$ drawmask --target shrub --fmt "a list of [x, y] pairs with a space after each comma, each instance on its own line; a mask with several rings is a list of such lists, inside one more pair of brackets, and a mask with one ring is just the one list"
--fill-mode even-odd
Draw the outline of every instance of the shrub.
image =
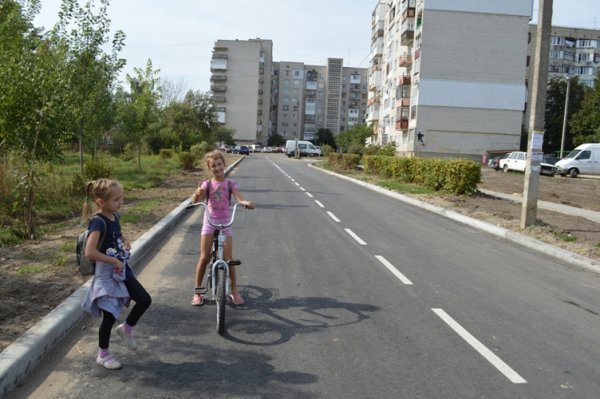
[[363, 156], [368, 155], [376, 155], [380, 153], [381, 147], [378, 145], [369, 145], [364, 147], [362, 152]]
[[162, 159], [172, 159], [174, 153], [172, 149], [160, 149], [159, 152], [159, 158]]
[[194, 168], [195, 160], [194, 155], [190, 152], [184, 151], [179, 154], [179, 165], [181, 169], [186, 170], [193, 170]]
[[212, 150], [212, 146], [206, 142], [204, 141], [202, 142], [194, 145], [190, 147], [190, 152], [194, 157], [195, 160], [199, 160], [203, 159], [204, 155], [208, 152]]
[[321, 146], [322, 155], [326, 157], [331, 153], [335, 151], [334, 150], [332, 146], [326, 144]]
[[96, 180], [100, 178], [110, 178], [113, 174], [113, 169], [101, 161], [89, 160], [85, 162], [85, 177], [89, 180]]
[[396, 143], [394, 142], [390, 142], [383, 147], [379, 147], [377, 154], [378, 155], [396, 156]]

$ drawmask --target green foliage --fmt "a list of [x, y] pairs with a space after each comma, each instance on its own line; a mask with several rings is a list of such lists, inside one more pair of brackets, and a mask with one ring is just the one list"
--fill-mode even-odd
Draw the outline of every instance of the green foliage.
[[160, 149], [159, 154], [159, 158], [164, 159], [172, 159], [174, 154], [174, 151], [171, 149], [166, 149], [162, 148], [164, 149]]
[[333, 147], [327, 144], [325, 144], [321, 146], [322, 155], [326, 157], [331, 153], [332, 153], [335, 151]]
[[179, 153], [179, 165], [181, 169], [186, 170], [193, 170], [194, 168], [195, 160], [196, 160], [193, 154], [187, 151], [186, 151]]
[[273, 133], [268, 139], [267, 145], [275, 147], [282, 146], [286, 145], [285, 144], [285, 139], [280, 135], [276, 133]]
[[394, 156], [396, 153], [396, 143], [394, 142], [389, 142], [389, 143], [379, 149], [377, 155], [381, 155]]
[[212, 150], [213, 148], [211, 145], [206, 142], [202, 142], [199, 144], [194, 145], [190, 148], [190, 152], [195, 160], [202, 160], [205, 154]]
[[340, 154], [332, 152], [328, 154], [327, 159], [327, 165], [345, 170], [350, 170], [357, 169], [361, 159], [361, 156], [357, 154]]
[[113, 174], [113, 168], [112, 168], [104, 162], [100, 161], [88, 160], [85, 164], [85, 175], [88, 180], [96, 180], [102, 178], [111, 178]]
[[[567, 82], [563, 79], [554, 78], [549, 81], [546, 101], [545, 122], [545, 129], [543, 148], [544, 153], [551, 153], [560, 150], [561, 145], [564, 113], [565, 99], [567, 87]], [[578, 83], [577, 77], [572, 77], [569, 98], [569, 109], [568, 116], [570, 117], [579, 111], [585, 94], [585, 87]], [[565, 137], [565, 149], [573, 149], [573, 138], [569, 129], [567, 127]]]
[[600, 80], [597, 76], [594, 88], [586, 91], [582, 102], [580, 111], [574, 114], [571, 121], [570, 126], [573, 137], [573, 145], [576, 146], [585, 143], [596, 143], [600, 142]]
[[363, 164], [365, 172], [396, 180], [403, 183], [420, 184], [434, 191], [443, 190], [457, 194], [470, 194], [475, 192], [481, 179], [480, 165], [475, 161], [455, 159], [447, 160], [432, 158], [411, 158], [381, 155], [363, 156]]
[[[368, 126], [364, 124], [356, 124], [350, 129], [340, 133], [335, 137], [335, 141], [338, 148], [342, 148], [345, 152], [349, 152], [349, 148], [364, 147], [365, 145], [365, 140], [373, 135], [372, 127]], [[362, 153], [362, 151], [358, 152], [356, 149], [354, 153]]]
[[331, 147], [335, 150], [337, 150], [336, 141], [332, 133], [329, 129], [321, 128], [320, 128], [317, 133], [316, 141], [318, 145], [321, 145], [321, 147], [327, 145]]

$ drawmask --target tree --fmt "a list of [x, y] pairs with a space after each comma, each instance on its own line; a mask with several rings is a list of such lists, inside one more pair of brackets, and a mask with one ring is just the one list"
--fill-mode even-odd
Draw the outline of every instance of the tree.
[[317, 134], [316, 143], [319, 145], [328, 145], [335, 149], [337, 149], [335, 138], [332, 133], [329, 129], [322, 128], [318, 130]]
[[157, 83], [159, 70], [153, 70], [152, 61], [148, 59], [145, 69], [138, 68], [134, 68], [134, 76], [127, 74], [126, 78], [129, 84], [129, 93], [121, 91], [118, 96], [121, 101], [119, 104], [119, 115], [122, 128], [128, 136], [128, 142], [133, 144], [137, 151], [138, 163], [138, 169], [142, 171], [141, 159], [141, 155], [144, 142], [144, 138], [150, 134], [152, 125], [157, 121], [158, 109], [157, 105], [160, 94]]
[[[112, 124], [113, 108], [112, 97], [118, 73], [126, 63], [123, 59], [119, 59], [118, 54], [123, 47], [125, 35], [118, 29], [111, 40], [110, 35], [110, 21], [107, 15], [109, 0], [99, 0], [99, 10], [95, 12], [94, 2], [90, 0], [82, 7], [78, 5], [78, 0], [62, 0], [58, 22], [53, 30], [53, 35], [68, 48], [68, 74], [71, 91], [66, 104], [72, 116], [72, 130], [78, 138], [81, 173], [84, 166], [83, 157], [85, 144], [91, 146], [95, 155], [96, 144]], [[108, 55], [104, 50], [110, 39], [112, 52]]]
[[596, 143], [600, 142], [600, 74], [595, 80], [594, 88], [586, 90], [585, 95], [582, 102], [580, 111], [573, 115], [570, 125], [573, 138], [573, 143], [575, 146], [583, 143]]
[[23, 11], [20, 5], [12, 0], [4, 0], [0, 6], [0, 100], [0, 134], [2, 144], [6, 151], [14, 154], [24, 165], [19, 185], [26, 235], [31, 238], [35, 238], [35, 213], [36, 187], [40, 178], [37, 172], [39, 163], [57, 160], [62, 156], [61, 146], [69, 137], [66, 133], [66, 120], [63, 106], [68, 95], [68, 83], [65, 77], [65, 48], [40, 35], [31, 22], [39, 5], [37, 1], [31, 2], [29, 9]]
[[274, 147], [283, 146], [285, 143], [285, 139], [280, 135], [276, 133], [273, 133], [273, 134], [269, 136], [267, 144]]
[[213, 134], [216, 143], [220, 146], [224, 144], [229, 145], [235, 145], [235, 142], [233, 138], [235, 133], [234, 129], [227, 127], [223, 125], [219, 125], [214, 129]]
[[[553, 153], [560, 150], [561, 146], [564, 115], [564, 110], [567, 87], [567, 82], [562, 79], [553, 78], [549, 80], [546, 100], [545, 123], [545, 130], [543, 148], [544, 153]], [[579, 83], [576, 76], [571, 79], [571, 84], [569, 96], [569, 102], [568, 117], [570, 117], [580, 110], [585, 91], [585, 87]], [[571, 131], [567, 127], [565, 137], [565, 148], [573, 148]]]
[[366, 138], [367, 138], [373, 135], [372, 127], [370, 127], [365, 124], [356, 124], [350, 129], [343, 132], [339, 134], [335, 137], [335, 141], [338, 148], [340, 147], [347, 151], [351, 146], [364, 147]]

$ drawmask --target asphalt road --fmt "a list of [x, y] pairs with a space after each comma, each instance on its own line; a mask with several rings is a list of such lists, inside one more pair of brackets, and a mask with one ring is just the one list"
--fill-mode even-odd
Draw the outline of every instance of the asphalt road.
[[227, 309], [227, 336], [215, 334], [215, 306], [190, 307], [201, 220], [201, 210], [193, 211], [144, 261], [139, 277], [153, 297], [153, 305], [138, 326], [138, 352], [129, 352], [114, 333], [111, 350], [126, 366], [120, 371], [106, 371], [95, 364], [99, 319], [89, 319], [66, 339], [10, 397], [15, 398], [109, 398], [126, 396], [160, 398], [599, 398], [600, 387], [600, 276], [401, 202], [308, 167], [305, 160], [291, 160], [275, 155], [250, 155], [229, 177], [237, 181], [244, 195], [258, 204], [254, 211], [240, 211], [235, 223], [234, 254], [245, 262], [238, 270], [239, 285], [247, 303], [243, 307]]

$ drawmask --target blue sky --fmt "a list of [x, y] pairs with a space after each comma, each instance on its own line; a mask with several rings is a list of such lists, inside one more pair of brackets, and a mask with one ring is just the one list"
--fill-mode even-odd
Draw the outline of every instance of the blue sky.
[[[298, 1], [276, 0], [169, 0], [112, 0], [108, 11], [112, 29], [122, 29], [126, 35], [126, 46], [120, 55], [128, 61], [123, 73], [132, 73], [134, 67], [144, 67], [147, 59], [152, 59], [155, 69], [160, 69], [161, 77], [183, 84], [186, 88], [203, 91], [209, 90], [210, 58], [214, 42], [219, 39], [235, 39], [246, 40], [252, 38], [269, 39], [273, 41], [273, 56], [275, 61], [296, 61], [311, 64], [325, 64], [328, 57], [344, 57], [344, 65], [352, 67], [367, 67], [370, 48], [371, 14], [377, 2], [373, 0], [304, 0]], [[600, 0], [554, 0], [553, 15], [553, 25], [600, 29]], [[61, 0], [41, 0], [42, 9], [35, 22], [37, 26], [52, 27], [56, 21]], [[537, 11], [539, 0], [534, 0], [534, 22], [537, 22]]]

